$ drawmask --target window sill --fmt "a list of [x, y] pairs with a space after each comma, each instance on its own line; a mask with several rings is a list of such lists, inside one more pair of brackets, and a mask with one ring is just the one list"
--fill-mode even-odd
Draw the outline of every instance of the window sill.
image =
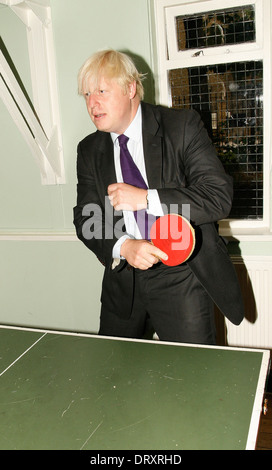
[[221, 236], [226, 237], [230, 241], [253, 242], [272, 242], [272, 231], [261, 221], [255, 221], [223, 220], [219, 222], [219, 232]]

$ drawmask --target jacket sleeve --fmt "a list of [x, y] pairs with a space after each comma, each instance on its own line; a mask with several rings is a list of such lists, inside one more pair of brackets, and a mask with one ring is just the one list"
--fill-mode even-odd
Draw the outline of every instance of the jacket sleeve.
[[174, 188], [162, 188], [157, 190], [162, 204], [166, 206], [167, 210], [171, 212], [171, 204], [178, 205], [178, 212], [182, 214], [182, 205], [186, 204], [190, 206], [190, 220], [196, 225], [213, 222], [215, 222], [228, 216], [231, 208], [233, 195], [233, 189], [232, 178], [225, 171], [218, 157], [206, 130], [200, 118], [199, 114], [195, 111], [187, 111], [187, 118], [179, 121], [179, 131], [177, 122], [173, 127], [173, 129], [166, 138], [172, 141], [168, 148], [174, 147], [176, 166], [178, 172], [183, 175], [182, 183]]
[[77, 203], [73, 210], [74, 214], [74, 218], [73, 222], [75, 226], [78, 238], [94, 253], [102, 264], [111, 269], [112, 265], [112, 249], [117, 240], [123, 235], [122, 226], [122, 218], [119, 216], [118, 220], [113, 220], [112, 208], [106, 196], [97, 190], [97, 180], [94, 173], [88, 148], [80, 143], [77, 150], [77, 175], [78, 179], [77, 190]]

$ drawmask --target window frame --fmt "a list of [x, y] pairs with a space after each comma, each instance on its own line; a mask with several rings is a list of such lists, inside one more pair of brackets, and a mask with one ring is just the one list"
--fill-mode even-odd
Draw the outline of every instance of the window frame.
[[[220, 234], [239, 240], [272, 240], [271, 173], [272, 157], [271, 146], [272, 124], [271, 63], [271, 43], [272, 9], [269, 0], [151, 0], [151, 13], [153, 20], [153, 48], [156, 52], [156, 76], [158, 87], [157, 101], [161, 104], [171, 108], [171, 91], [168, 81], [168, 71], [173, 69], [254, 60], [261, 60], [263, 64], [263, 100], [264, 104], [263, 111], [264, 150], [263, 163], [263, 218], [259, 220], [235, 219], [225, 219], [220, 222]], [[176, 35], [175, 18], [179, 16], [237, 7], [247, 5], [255, 5], [256, 42], [206, 48], [191, 49], [184, 51], [178, 51], [178, 44]], [[193, 55], [202, 49], [204, 54]]]

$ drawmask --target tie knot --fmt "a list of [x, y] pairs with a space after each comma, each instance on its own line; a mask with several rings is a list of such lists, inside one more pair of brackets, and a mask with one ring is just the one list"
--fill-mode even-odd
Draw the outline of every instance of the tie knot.
[[122, 145], [126, 145], [129, 139], [128, 137], [123, 134], [118, 136], [119, 143], [120, 147]]

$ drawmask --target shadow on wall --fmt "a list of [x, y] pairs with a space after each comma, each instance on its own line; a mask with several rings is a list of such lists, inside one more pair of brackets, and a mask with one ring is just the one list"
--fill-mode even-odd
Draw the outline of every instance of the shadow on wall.
[[[243, 261], [241, 257], [238, 262], [234, 263], [234, 265], [237, 275], [244, 303], [245, 314], [245, 318], [249, 323], [254, 324], [256, 321], [258, 316], [256, 302], [251, 280], [249, 276], [247, 268]], [[215, 319], [217, 334], [217, 345], [224, 346], [228, 345], [227, 333], [227, 329], [224, 316], [223, 316], [216, 306], [215, 309]]]
[[151, 104], [155, 104], [155, 87], [154, 76], [152, 71], [149, 66], [142, 57], [128, 50], [120, 50], [120, 53], [121, 52], [128, 55], [133, 61], [139, 73], [145, 74], [146, 76], [143, 82], [144, 90], [145, 94], [144, 97], [144, 101]]

